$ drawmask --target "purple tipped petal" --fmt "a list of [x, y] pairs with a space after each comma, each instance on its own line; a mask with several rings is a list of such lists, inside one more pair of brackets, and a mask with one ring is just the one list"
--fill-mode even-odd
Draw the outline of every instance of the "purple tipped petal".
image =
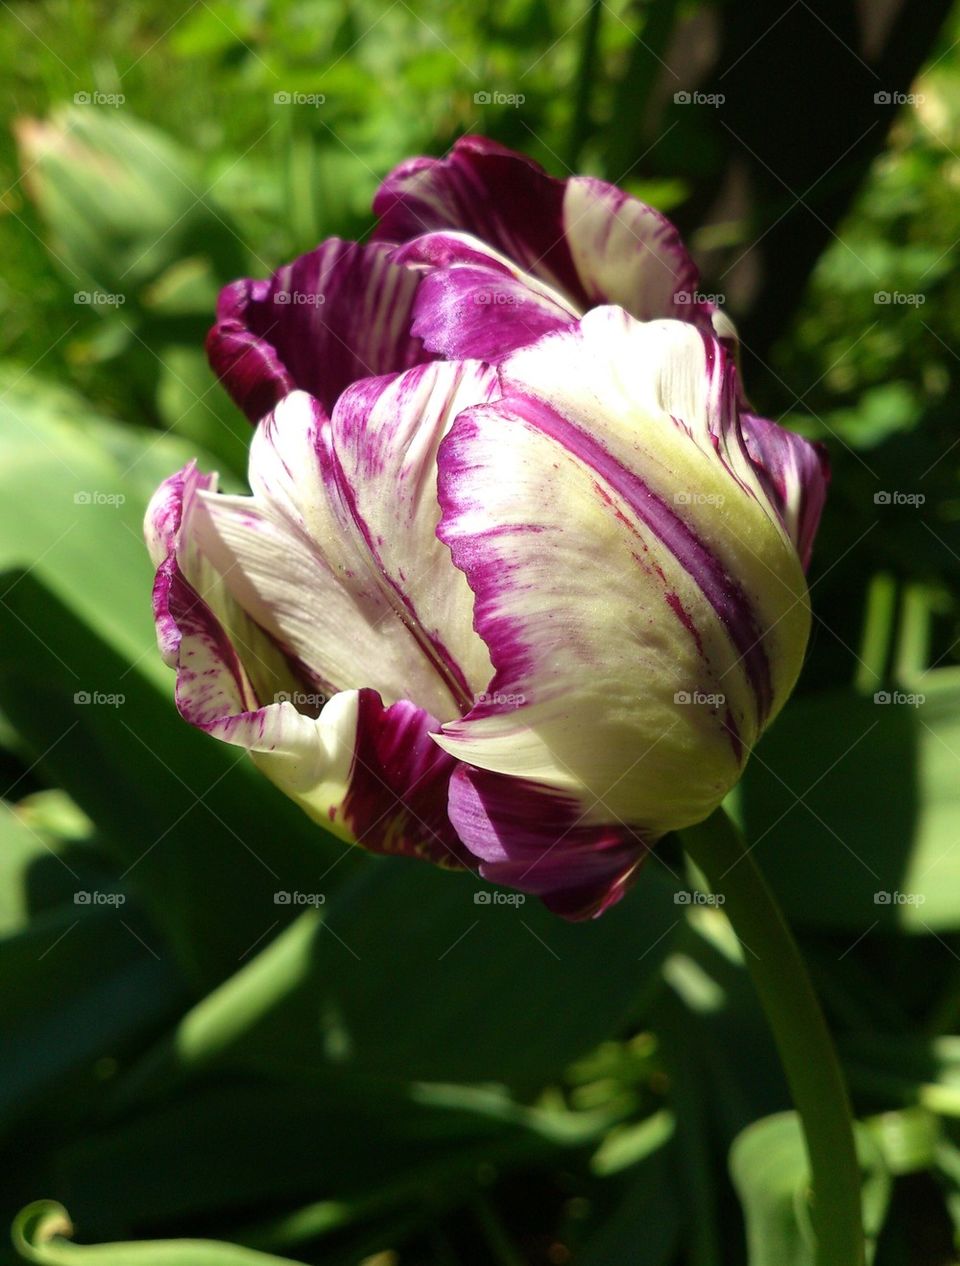
[[398, 701], [386, 709], [374, 690], [360, 690], [356, 746], [343, 815], [356, 842], [375, 852], [423, 858], [449, 868], [476, 867], [476, 861], [457, 836], [447, 813], [448, 784], [456, 763], [432, 741], [431, 732], [437, 730], [437, 720], [408, 701]]
[[381, 219], [374, 233], [379, 240], [401, 243], [435, 229], [461, 229], [493, 247], [524, 269], [559, 287], [579, 308], [585, 305], [587, 299], [565, 240], [563, 217], [564, 182], [551, 178], [538, 164], [483, 137], [469, 136], [459, 139], [447, 159], [414, 158], [398, 166], [386, 178], [374, 198], [373, 211]]
[[422, 339], [426, 348], [450, 358], [475, 358], [494, 363], [513, 350], [549, 332], [573, 323], [578, 314], [561, 295], [531, 275], [521, 272], [508, 259], [466, 234], [434, 233], [418, 238], [395, 251], [395, 261], [426, 270], [414, 307], [413, 333]]
[[460, 766], [450, 781], [449, 813], [457, 832], [471, 853], [482, 860], [478, 871], [485, 879], [539, 896], [551, 910], [572, 920], [596, 917], [622, 898], [633, 882], [650, 844], [625, 826], [585, 825], [576, 802], [524, 780]]
[[515, 353], [499, 367], [503, 398], [462, 412], [440, 450], [441, 535], [475, 594], [475, 624], [497, 669], [484, 697], [467, 716], [446, 723], [436, 741], [465, 764], [539, 784], [580, 805], [588, 826], [627, 823], [649, 840], [705, 817], [735, 782], [761, 729], [786, 699], [799, 671], [809, 627], [803, 576], [794, 549], [741, 444], [733, 373], [719, 344], [681, 321], [636, 322], [619, 309], [603, 308]]
[[[215, 569], [197, 548], [190, 531], [199, 491], [213, 484], [191, 464], [159, 489], [148, 512], [146, 528], [150, 548], [159, 562], [154, 595], [159, 640], [166, 660], [176, 671], [175, 704], [185, 720], [220, 740], [248, 750], [264, 773], [313, 817], [342, 836], [373, 851], [423, 857], [445, 866], [475, 866], [475, 861], [459, 842], [447, 816], [448, 783], [455, 762], [429, 738], [440, 722], [411, 703], [401, 700], [386, 708], [375, 690], [343, 691], [324, 702], [308, 694], [272, 644], [225, 594]], [[273, 680], [265, 687], [262, 680], [267, 658], [274, 658]]]
[[796, 547], [804, 568], [809, 566], [813, 544], [825, 502], [830, 475], [826, 449], [757, 415], [743, 413], [740, 418], [747, 451], [762, 480], [770, 498]]
[[377, 243], [362, 245], [333, 238], [278, 271], [270, 281], [237, 281], [228, 286], [221, 295], [217, 322], [207, 338], [209, 362], [241, 409], [255, 423], [296, 387], [317, 396], [328, 412], [347, 385], [363, 377], [399, 371], [430, 358], [410, 331], [418, 275], [388, 259], [391, 248]]
[[494, 370], [476, 362], [432, 363], [399, 375], [365, 379], [343, 392], [330, 419], [316, 400], [302, 392], [291, 392], [257, 428], [251, 447], [249, 477], [253, 497], [199, 496], [193, 532], [207, 557], [216, 565], [235, 603], [278, 643], [321, 692], [371, 687], [388, 702], [411, 698], [444, 721], [463, 714], [493, 672], [485, 645], [472, 628], [469, 588], [437, 537], [436, 456], [443, 436], [461, 409], [491, 398], [499, 388]]
[[698, 271], [674, 226], [661, 213], [604, 181], [585, 176], [559, 181], [528, 159], [481, 137], [467, 136], [458, 141], [449, 156], [441, 160], [417, 158], [400, 165], [385, 179], [374, 200], [374, 212], [382, 217], [374, 235], [381, 240], [402, 243], [435, 230], [461, 230], [476, 237], [535, 278], [547, 281], [578, 314], [596, 305], [617, 304], [637, 318], [676, 317], [710, 332], [713, 307], [697, 298]]

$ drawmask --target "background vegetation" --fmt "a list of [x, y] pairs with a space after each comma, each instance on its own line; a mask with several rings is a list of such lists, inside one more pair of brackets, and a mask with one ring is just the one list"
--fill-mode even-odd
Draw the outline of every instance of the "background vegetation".
[[[631, 897], [597, 924], [570, 928], [535, 906], [475, 906], [473, 880], [344, 851], [305, 820], [243, 761], [181, 723], [155, 649], [140, 519], [154, 485], [193, 454], [242, 487], [249, 430], [207, 370], [201, 345], [221, 283], [270, 270], [328, 235], [363, 236], [378, 179], [409, 153], [442, 153], [459, 133], [480, 130], [529, 153], [558, 175], [587, 170], [622, 184], [676, 217], [743, 333], [745, 378], [759, 410], [827, 443], [835, 476], [811, 577], [817, 629], [797, 698], [759, 748], [733, 804], [797, 932], [836, 1035], [856, 1103], [876, 1266], [946, 1266], [960, 1245], [960, 443], [956, 405], [960, 332], [960, 16], [945, 4], [730, 6], [658, 0], [378, 3], [359, 0], [200, 0], [187, 4], [10, 0], [0, 32], [0, 257], [0, 768], [0, 1009], [4, 1015], [0, 1219], [14, 1233], [0, 1260], [129, 1266], [131, 1249], [80, 1246], [143, 1239], [143, 1266], [242, 1266], [281, 1261], [370, 1266], [724, 1265], [779, 1266], [807, 1265], [799, 1142], [776, 1059], [721, 910], [674, 900], [696, 882], [668, 840]], [[320, 909], [275, 901], [276, 892], [323, 894]]]

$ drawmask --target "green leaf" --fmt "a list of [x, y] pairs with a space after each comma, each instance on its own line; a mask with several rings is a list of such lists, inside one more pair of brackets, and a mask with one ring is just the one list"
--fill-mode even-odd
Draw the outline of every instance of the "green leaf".
[[216, 742], [186, 724], [163, 695], [40, 583], [36, 571], [0, 580], [0, 707], [14, 724], [52, 782], [65, 788], [96, 826], [129, 887], [137, 892], [156, 926], [164, 931], [191, 980], [205, 989], [231, 973], [297, 913], [299, 908], [276, 903], [276, 892], [331, 890], [361, 857], [316, 826], [254, 769], [243, 753]]
[[140, 1075], [137, 1091], [218, 1063], [311, 1079], [325, 1069], [398, 1080], [498, 1082], [534, 1090], [621, 1027], [668, 948], [670, 931], [679, 923], [670, 884], [652, 867], [623, 904], [597, 921], [572, 926], [532, 901], [519, 906], [475, 905], [476, 879], [443, 872], [414, 861], [372, 859], [358, 876], [332, 894], [316, 914], [309, 913], [192, 1010]]
[[225, 1243], [195, 1239], [143, 1241], [85, 1246], [72, 1243], [73, 1225], [64, 1207], [47, 1199], [28, 1206], [16, 1218], [12, 1231], [14, 1247], [21, 1261], [43, 1266], [163, 1266], [297, 1266], [290, 1260]]
[[[148, 499], [160, 481], [198, 453], [197, 443], [119, 425], [102, 417], [77, 395], [4, 364], [0, 369], [0, 570], [25, 567], [71, 605], [92, 628], [157, 681], [170, 681], [157, 653], [150, 599], [152, 570], [143, 541], [142, 520]], [[43, 630], [36, 627], [27, 661], [42, 649]], [[75, 689], [93, 689], [96, 683], [77, 682]], [[207, 466], [216, 465], [200, 453]]]
[[907, 687], [885, 690], [890, 703], [840, 690], [794, 700], [755, 752], [738, 795], [742, 820], [765, 873], [790, 918], [825, 928], [861, 933], [873, 928], [937, 933], [960, 929], [960, 691], [954, 669], [928, 672]]
[[[738, 1135], [730, 1149], [730, 1175], [745, 1210], [749, 1266], [815, 1266], [814, 1242], [808, 1207], [809, 1173], [800, 1122], [794, 1112], [784, 1112], [755, 1121]], [[864, 1228], [871, 1251], [882, 1226], [889, 1201], [891, 1181], [882, 1156], [869, 1132], [860, 1128], [857, 1134], [858, 1153], [865, 1175], [863, 1191]]]

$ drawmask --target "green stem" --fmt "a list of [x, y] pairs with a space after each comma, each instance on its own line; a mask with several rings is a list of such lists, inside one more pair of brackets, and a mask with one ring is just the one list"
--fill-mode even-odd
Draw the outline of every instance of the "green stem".
[[745, 960], [773, 1033], [804, 1134], [812, 1182], [812, 1218], [817, 1240], [817, 1266], [862, 1266], [864, 1259], [860, 1172], [856, 1151], [849, 1098], [831, 1038], [800, 953], [776, 901], [737, 828], [721, 808], [704, 822], [681, 833], [682, 842], [693, 863], [704, 873], [716, 893], [724, 895], [724, 911], [745, 948]]

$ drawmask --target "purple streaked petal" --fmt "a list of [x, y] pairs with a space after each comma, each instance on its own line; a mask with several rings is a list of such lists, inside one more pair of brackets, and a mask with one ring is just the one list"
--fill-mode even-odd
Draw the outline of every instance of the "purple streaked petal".
[[814, 540], [824, 505], [830, 476], [827, 455], [822, 445], [813, 443], [773, 422], [750, 413], [742, 413], [741, 424], [747, 452], [758, 471], [768, 494], [796, 547], [805, 570], [809, 565]]
[[300, 392], [290, 393], [258, 427], [251, 446], [249, 478], [253, 497], [200, 496], [191, 529], [199, 547], [220, 573], [235, 603], [277, 642], [321, 693], [372, 687], [389, 703], [409, 698], [446, 721], [467, 711], [493, 671], [484, 645], [471, 626], [469, 589], [436, 537], [436, 450], [459, 410], [490, 397], [498, 389], [495, 372], [474, 362], [451, 364], [437, 362], [398, 376], [364, 380], [343, 394], [330, 420], [318, 401]]
[[624, 826], [583, 825], [577, 803], [522, 779], [490, 773], [460, 765], [450, 781], [449, 816], [465, 846], [480, 860], [479, 874], [493, 882], [539, 896], [549, 909], [570, 919], [596, 917], [622, 898], [636, 877], [651, 844]]
[[457, 836], [447, 813], [448, 785], [456, 763], [434, 743], [430, 735], [438, 727], [435, 718], [408, 701], [399, 701], [386, 708], [374, 690], [361, 690], [358, 695], [357, 739], [347, 795], [343, 804], [343, 818], [356, 842], [375, 852], [423, 858], [445, 867], [476, 869], [476, 861]]
[[572, 258], [587, 298], [586, 307], [607, 304], [619, 305], [640, 321], [670, 317], [691, 322], [710, 332], [713, 307], [695, 297], [700, 276], [675, 227], [661, 213], [604, 181], [587, 177], [575, 177], [566, 182], [563, 204], [564, 231]]
[[446, 812], [448, 782], [455, 763], [428, 736], [438, 726], [435, 718], [404, 700], [386, 708], [374, 690], [340, 692], [324, 703], [317, 716], [301, 712], [289, 699], [261, 706], [246, 670], [224, 627], [182, 574], [174, 558], [167, 560], [166, 619], [177, 628], [176, 669], [176, 702], [183, 719], [220, 740], [247, 749], [263, 772], [315, 819], [348, 840], [376, 852], [422, 857], [448, 867], [476, 865], [456, 837]]
[[397, 250], [393, 257], [399, 263], [426, 270], [415, 302], [413, 330], [427, 349], [450, 358], [472, 357], [494, 363], [510, 352], [553, 330], [569, 325], [579, 315], [561, 295], [530, 274], [525, 274], [503, 256], [466, 234], [434, 233], [418, 238]]
[[[504, 398], [463, 412], [440, 450], [439, 481], [442, 515], [440, 533], [476, 594], [475, 623], [497, 669], [484, 699], [463, 719], [445, 724], [437, 742], [464, 763], [545, 785], [582, 806], [586, 827], [625, 822], [650, 839], [706, 816], [735, 781], [765, 721], [781, 706], [798, 673], [809, 627], [803, 576], [793, 547], [762, 489], [738, 436], [735, 381], [719, 343], [681, 322], [636, 323], [619, 309], [596, 309], [568, 330], [549, 335], [508, 358], [500, 368]], [[704, 702], [683, 707], [684, 695]]]
[[424, 652], [466, 710], [493, 675], [487, 649], [472, 625], [472, 597], [465, 579], [436, 535], [441, 512], [437, 498], [437, 454], [441, 442], [461, 410], [499, 395], [499, 383], [494, 369], [475, 361], [424, 364], [393, 378], [368, 379], [349, 388], [338, 401], [330, 425], [340, 497], [366, 546], [372, 567], [407, 628], [420, 631]]
[[374, 199], [374, 211], [381, 219], [374, 235], [381, 240], [401, 243], [438, 230], [461, 230], [478, 238], [535, 278], [548, 282], [578, 314], [596, 305], [615, 303], [641, 320], [674, 316], [710, 332], [714, 307], [696, 296], [699, 274], [675, 227], [661, 213], [604, 181], [584, 176], [558, 181], [530, 160], [484, 138], [469, 136], [460, 139], [445, 159], [413, 158], [389, 174]]
[[310, 392], [329, 410], [347, 385], [366, 376], [400, 371], [429, 358], [410, 330], [418, 276], [389, 259], [390, 247], [377, 243], [363, 245], [332, 238], [280, 270], [268, 281], [235, 281], [221, 294], [217, 321], [207, 339], [210, 364], [240, 408], [256, 423], [290, 391], [297, 388]]
[[564, 236], [563, 215], [564, 182], [552, 178], [537, 164], [484, 137], [466, 136], [459, 139], [446, 159], [414, 158], [398, 166], [386, 177], [374, 199], [373, 212], [381, 219], [373, 235], [380, 240], [401, 243], [433, 230], [460, 229], [482, 240], [526, 270], [558, 287], [578, 309], [585, 306], [586, 298]]

